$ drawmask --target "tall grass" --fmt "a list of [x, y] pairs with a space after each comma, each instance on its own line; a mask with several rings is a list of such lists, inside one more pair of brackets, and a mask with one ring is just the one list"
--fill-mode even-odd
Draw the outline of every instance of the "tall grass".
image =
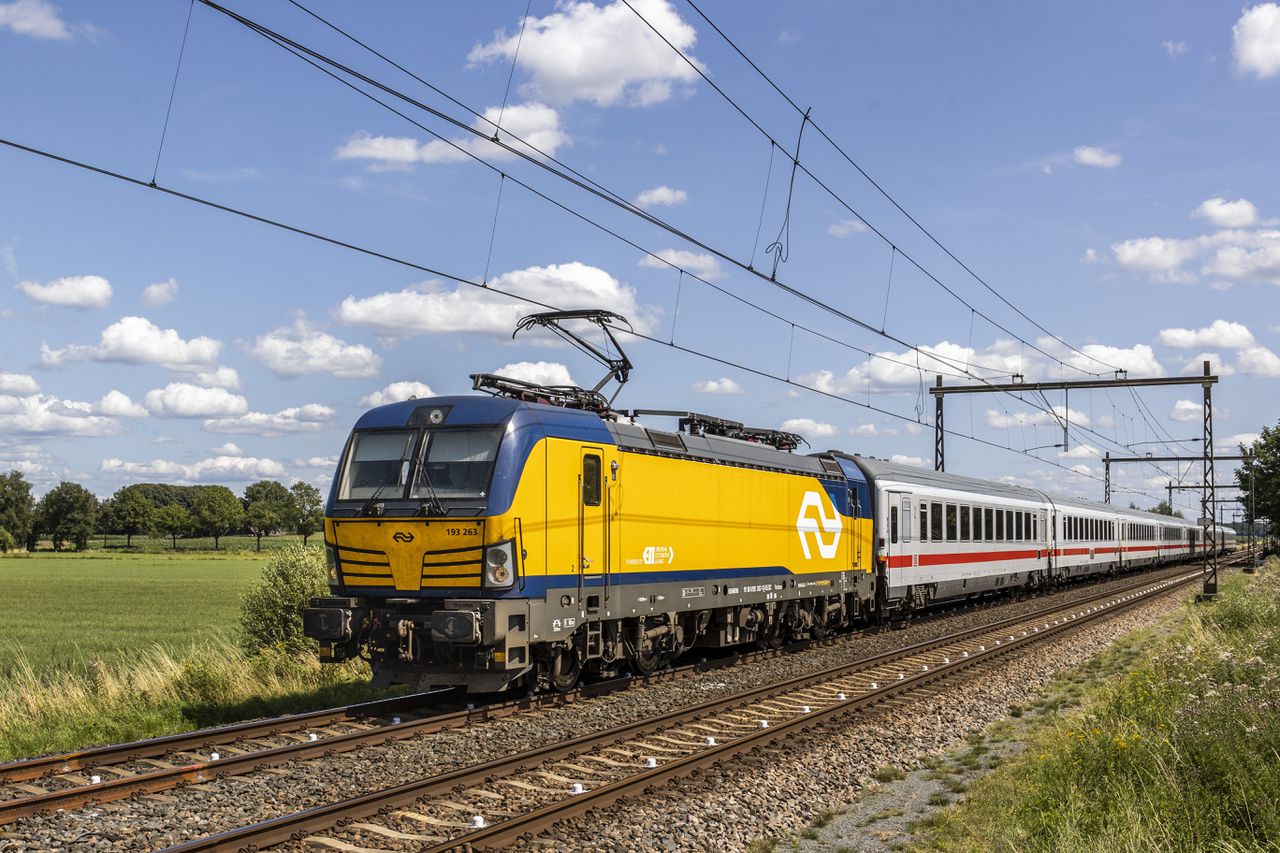
[[966, 804], [941, 814], [928, 844], [938, 849], [1029, 851], [1194, 851], [1279, 850], [1280, 834], [1280, 561], [1272, 559], [1253, 580], [1232, 576], [1215, 603], [1188, 606], [1181, 629], [1129, 670], [1094, 689], [1080, 712], [1059, 720], [1039, 733], [1021, 756], [973, 786]]
[[107, 661], [95, 657], [77, 671], [39, 669], [20, 655], [0, 678], [0, 760], [79, 749], [89, 745], [126, 741], [256, 717], [306, 710], [388, 695], [368, 687], [368, 666], [358, 661], [339, 666], [322, 666], [313, 660], [268, 649], [251, 655], [231, 640], [214, 639], [178, 652], [156, 646], [137, 651], [129, 660]]

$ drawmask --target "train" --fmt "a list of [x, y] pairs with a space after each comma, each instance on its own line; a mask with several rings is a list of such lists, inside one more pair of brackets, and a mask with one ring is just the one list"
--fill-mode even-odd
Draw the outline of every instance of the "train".
[[[365, 657], [379, 684], [407, 684], [418, 690], [452, 687], [476, 693], [571, 689], [581, 678], [652, 672], [685, 653], [824, 637], [851, 626], [909, 616], [942, 602], [1053, 587], [1070, 580], [1203, 557], [1210, 543], [1192, 521], [837, 451], [799, 452], [800, 436], [689, 412], [615, 412], [585, 392], [592, 405], [565, 405], [563, 391], [489, 379], [475, 385], [491, 393], [414, 399], [375, 407], [359, 417], [345, 445], [325, 508], [324, 541], [330, 593], [304, 610], [304, 628], [326, 663]], [[1234, 550], [1235, 532], [1215, 527], [1214, 548]]]

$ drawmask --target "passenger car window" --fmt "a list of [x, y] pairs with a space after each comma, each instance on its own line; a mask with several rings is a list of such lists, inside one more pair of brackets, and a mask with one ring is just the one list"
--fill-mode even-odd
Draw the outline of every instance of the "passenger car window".
[[994, 541], [995, 532], [994, 523], [994, 510], [991, 508], [984, 508], [984, 530], [985, 540], [989, 542]]
[[897, 507], [890, 507], [890, 542], [896, 545], [899, 541], [899, 511]]
[[966, 542], [971, 540], [971, 508], [968, 506], [960, 506], [960, 540]]
[[957, 541], [957, 506], [953, 504], [946, 504], [946, 535], [948, 543]]
[[939, 502], [931, 503], [930, 518], [930, 537], [932, 541], [938, 542], [943, 541], [943, 504]]

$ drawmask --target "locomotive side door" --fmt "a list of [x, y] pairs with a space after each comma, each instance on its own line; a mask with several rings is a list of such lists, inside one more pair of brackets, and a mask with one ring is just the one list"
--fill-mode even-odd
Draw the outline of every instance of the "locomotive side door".
[[895, 569], [901, 565], [901, 560], [895, 561], [895, 557], [912, 554], [912, 498], [910, 494], [896, 491], [887, 491], [887, 516], [885, 520], [887, 534], [884, 538], [885, 544], [886, 581], [891, 574], [896, 575]]
[[608, 505], [610, 496], [603, 449], [598, 447], [585, 446], [580, 449], [577, 496], [578, 528], [578, 561], [577, 572], [578, 598], [583, 609], [589, 612], [599, 611], [604, 604], [607, 593], [609, 552]]

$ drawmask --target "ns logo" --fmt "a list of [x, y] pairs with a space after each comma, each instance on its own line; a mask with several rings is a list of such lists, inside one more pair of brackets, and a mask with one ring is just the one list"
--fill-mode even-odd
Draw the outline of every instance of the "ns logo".
[[805, 559], [812, 559], [808, 535], [811, 534], [821, 558], [829, 560], [836, 557], [843, 526], [838, 511], [832, 506], [831, 516], [827, 515], [826, 507], [830, 503], [823, 501], [823, 492], [813, 491], [806, 491], [795, 523]]
[[392, 537], [393, 540], [402, 543], [409, 543], [415, 540], [412, 533], [402, 532], [396, 532]]

